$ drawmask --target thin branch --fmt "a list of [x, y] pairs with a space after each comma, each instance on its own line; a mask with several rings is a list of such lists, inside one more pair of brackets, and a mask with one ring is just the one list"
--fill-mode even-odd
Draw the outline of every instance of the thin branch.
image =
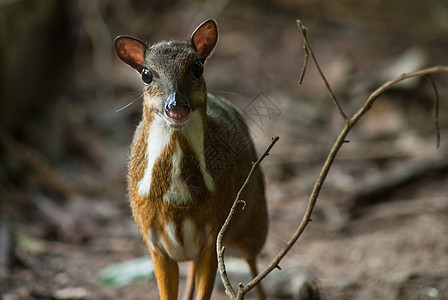
[[[231, 299], [235, 299], [237, 295], [236, 294], [231, 285], [228, 278], [224, 262], [224, 255], [225, 247], [222, 246], [222, 241], [224, 236], [227, 231], [230, 224], [236, 212], [236, 208], [239, 203], [243, 203], [245, 205], [244, 201], [240, 200], [240, 196], [249, 183], [253, 173], [257, 167], [269, 153], [269, 152], [277, 141], [279, 140], [279, 137], [273, 137], [270, 144], [256, 162], [252, 163], [252, 167], [244, 183], [240, 189], [237, 194], [234, 202], [231, 208], [228, 216], [220, 230], [217, 237], [216, 247], [217, 251], [218, 265], [220, 272], [221, 278], [225, 287], [226, 293]], [[238, 295], [242, 287], [240, 284]]]
[[245, 286], [245, 290], [249, 291], [251, 289], [268, 275], [273, 270], [278, 267], [280, 262], [292, 247], [301, 235], [310, 221], [311, 221], [311, 215], [316, 203], [319, 194], [322, 186], [334, 160], [337, 153], [341, 147], [345, 142], [345, 138], [350, 130], [350, 126], [346, 125], [341, 133], [338, 138], [330, 152], [319, 176], [316, 182], [309, 200], [307, 208], [300, 224], [298, 228], [294, 234], [279, 253], [272, 261], [270, 265], [262, 272], [258, 275], [250, 282]]
[[439, 95], [437, 87], [431, 75], [426, 75], [427, 80], [428, 79], [432, 86], [434, 94], [434, 103], [433, 116], [436, 133], [436, 147], [439, 148], [440, 146], [440, 129], [438, 116], [439, 114]]
[[[240, 284], [238, 288], [238, 294], [235, 293], [228, 280], [223, 259], [224, 248], [222, 246], [222, 239], [234, 215], [236, 206], [239, 202], [239, 196], [241, 192], [246, 186], [254, 169], [268, 153], [278, 138], [274, 139], [271, 144], [257, 162], [253, 166], [244, 184], [240, 190], [225, 223], [219, 232], [217, 242], [218, 261], [222, 279], [226, 287], [226, 293], [233, 299], [243, 299], [244, 295], [267, 276], [274, 269], [279, 267], [279, 263], [292, 247], [304, 231], [311, 220], [311, 215], [324, 182], [339, 150], [346, 141], [346, 137], [355, 124], [366, 114], [378, 97], [388, 89], [403, 80], [415, 77], [423, 76], [427, 76], [438, 73], [448, 73], [448, 66], [436, 66], [401, 75], [390, 80], [383, 84], [370, 95], [359, 110], [351, 118], [347, 118], [335, 97], [319, 66], [312, 50], [306, 38], [306, 29], [299, 19], [297, 23], [303, 34], [306, 47], [305, 51], [311, 55], [314, 63], [326, 85], [332, 99], [345, 121], [345, 125], [329, 153], [315, 184], [309, 199], [307, 208], [299, 226], [294, 234], [267, 268], [255, 277], [252, 281], [245, 285]], [[438, 124], [438, 94], [434, 84], [431, 78], [436, 97], [436, 106], [434, 116], [436, 123], [438, 136], [439, 135]]]
[[359, 111], [351, 118], [346, 121], [345, 125], [329, 153], [319, 176], [315, 184], [309, 199], [307, 208], [299, 226], [296, 231], [280, 252], [272, 261], [270, 265], [250, 282], [240, 290], [246, 293], [267, 276], [273, 270], [278, 267], [280, 262], [296, 242], [303, 232], [310, 221], [312, 213], [324, 182], [339, 150], [346, 141], [346, 137], [355, 124], [360, 120], [373, 104], [378, 97], [389, 88], [401, 81], [409, 78], [444, 72], [448, 72], [448, 66], [438, 66], [429, 68], [402, 75], [390, 80], [381, 86], [371, 94]]
[[[227, 231], [228, 227], [236, 212], [237, 205], [242, 202], [244, 206], [246, 202], [239, 200], [239, 196], [237, 196], [230, 210], [229, 214], [218, 235], [216, 245], [218, 261], [218, 265], [220, 272], [222, 281], [224, 285], [226, 294], [232, 299], [236, 298], [236, 294], [228, 278], [224, 261], [224, 257], [225, 247], [221, 245], [224, 235]], [[248, 177], [249, 179], [249, 174]]]
[[299, 28], [302, 34], [304, 46], [306, 47], [305, 57], [307, 58], [307, 53], [310, 54], [313, 61], [328, 91], [330, 97], [336, 106], [344, 121], [347, 121], [348, 119], [341, 106], [339, 102], [336, 98], [331, 88], [331, 87], [322, 71], [312, 50], [306, 35], [307, 30], [300, 19], [297, 20], [297, 25]]
[[[309, 52], [307, 47], [307, 43], [303, 42], [304, 58], [304, 60], [299, 78], [299, 84], [302, 84], [305, 74], [307, 66], [309, 56]], [[303, 26], [300, 24], [302, 32], [302, 34], [306, 39], [307, 28], [304, 26]]]
[[364, 105], [354, 115], [349, 121], [349, 123], [353, 123], [353, 125], [363, 117], [371, 107], [376, 99], [387, 90], [396, 84], [402, 81], [410, 78], [424, 76], [432, 74], [443, 73], [448, 73], [448, 66], [434, 66], [431, 67], [412, 72], [408, 73], [405, 73], [401, 75], [391, 79], [382, 85], [373, 92], [366, 101]]

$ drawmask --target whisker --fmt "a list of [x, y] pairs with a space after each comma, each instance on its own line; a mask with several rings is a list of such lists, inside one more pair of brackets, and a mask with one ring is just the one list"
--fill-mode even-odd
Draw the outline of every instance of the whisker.
[[[229, 95], [238, 96], [242, 96], [238, 93], [237, 93], [226, 90], [219, 89], [219, 87], [217, 86], [209, 86], [208, 89], [210, 92], [215, 93], [219, 93]], [[227, 83], [220, 86], [222, 87], [232, 84], [232, 82]]]
[[131, 102], [121, 108], [117, 110], [115, 110], [115, 113], [117, 113], [127, 108], [132, 105], [135, 101], [135, 100]]
[[136, 98], [129, 103], [122, 107], [117, 110], [115, 110], [115, 113], [117, 113], [123, 110], [124, 110], [129, 107], [136, 102], [136, 101], [141, 99], [142, 97], [143, 99], [143, 93], [141, 94]]
[[240, 96], [240, 94], [238, 93], [228, 91], [220, 90], [221, 91], [217, 91], [220, 93], [229, 95]]

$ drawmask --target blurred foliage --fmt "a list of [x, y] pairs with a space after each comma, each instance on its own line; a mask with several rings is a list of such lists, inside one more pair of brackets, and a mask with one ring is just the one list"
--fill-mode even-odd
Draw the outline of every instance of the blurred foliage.
[[0, 48], [0, 104], [1, 108], [0, 117], [0, 124], [23, 136], [37, 121], [42, 122], [45, 118], [48, 106], [54, 105], [54, 100], [61, 91], [61, 87], [67, 84], [67, 74], [70, 69], [74, 43], [69, 1], [44, 0], [42, 1], [17, 1], [0, 6], [0, 38], [2, 42]]
[[99, 280], [102, 284], [116, 286], [124, 285], [136, 280], [146, 278], [150, 278], [154, 277], [154, 267], [152, 261], [148, 256], [139, 258], [108, 266], [100, 271], [98, 275]]

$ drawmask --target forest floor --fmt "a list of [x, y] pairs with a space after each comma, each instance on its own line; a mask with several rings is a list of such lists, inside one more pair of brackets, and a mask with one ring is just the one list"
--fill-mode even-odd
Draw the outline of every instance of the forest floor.
[[[432, 88], [426, 79], [413, 80], [386, 93], [350, 134], [329, 174], [306, 231], [280, 264], [281, 270], [274, 270], [264, 283], [268, 299], [296, 299], [304, 282], [315, 289], [322, 299], [448, 299], [448, 75], [434, 77], [439, 88], [441, 143], [437, 150], [432, 114]], [[129, 144], [140, 113], [139, 78], [114, 58], [110, 70], [113, 74], [105, 87], [99, 87], [98, 72], [85, 65], [74, 70], [73, 86], [83, 86], [79, 103], [65, 95], [51, 109], [60, 125], [51, 127], [49, 134], [57, 141], [51, 142], [48, 137], [42, 139], [43, 149], [36, 149], [0, 132], [14, 165], [27, 165], [26, 189], [4, 172], [0, 170], [1, 193], [1, 246], [0, 293], [3, 300], [24, 299], [157, 299], [157, 286], [154, 279], [144, 278], [124, 285], [112, 286], [100, 282], [99, 275], [103, 268], [149, 255], [133, 221], [127, 197], [126, 163]], [[265, 7], [254, 10], [235, 4], [224, 9], [218, 19], [221, 35], [217, 51], [207, 64], [206, 77], [209, 91], [228, 98], [242, 110], [252, 130], [257, 150], [261, 153], [274, 135], [281, 139], [262, 164], [265, 174], [270, 223], [269, 237], [259, 259], [260, 269], [268, 265], [295, 231], [306, 209], [308, 198], [325, 159], [343, 125], [342, 121], [314, 67], [310, 61], [303, 85], [296, 84], [303, 61], [302, 41], [294, 20], [300, 15], [279, 7], [267, 14]], [[373, 90], [392, 77], [430, 65], [447, 64], [448, 41], [446, 36], [404, 35], [400, 28], [379, 28], [359, 20], [327, 19], [309, 13], [304, 19], [310, 41], [322, 68], [347, 114], [354, 113]], [[172, 24], [150, 37], [155, 39], [187, 35], [195, 27], [187, 10], [180, 22], [190, 30], [172, 33]], [[252, 104], [275, 106], [278, 114], [265, 118], [261, 127], [249, 112]], [[227, 299], [218, 279], [212, 299]], [[159, 19], [160, 24], [170, 24], [170, 20], [179, 10]], [[113, 96], [108, 103], [100, 96], [109, 93], [112, 85]], [[137, 102], [128, 109], [114, 112], [131, 101]], [[240, 278], [236, 270], [230, 277]], [[128, 28], [127, 34], [138, 35]], [[52, 152], [63, 151], [53, 158]], [[63, 146], [49, 148], [61, 142]]]

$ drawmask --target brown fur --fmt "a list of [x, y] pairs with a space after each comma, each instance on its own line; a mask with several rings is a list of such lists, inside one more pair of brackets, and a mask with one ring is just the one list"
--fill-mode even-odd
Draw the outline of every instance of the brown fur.
[[[201, 35], [193, 35], [192, 42], [162, 42], [151, 47], [132, 48], [132, 58], [139, 50], [145, 56], [143, 66], [149, 68], [155, 76], [154, 82], [145, 87], [143, 110], [143, 120], [137, 129], [132, 142], [129, 163], [129, 194], [134, 218], [153, 258], [161, 299], [177, 299], [178, 279], [178, 269], [176, 259], [170, 255], [174, 249], [166, 229], [167, 224], [173, 224], [175, 238], [182, 247], [186, 247], [182, 235], [186, 218], [194, 223], [194, 239], [200, 249], [199, 255], [186, 259], [192, 259], [187, 298], [191, 298], [195, 289], [197, 299], [209, 299], [212, 291], [217, 265], [215, 247], [216, 237], [228, 213], [236, 195], [250, 170], [252, 162], [256, 160], [256, 154], [246, 125], [241, 115], [229, 102], [211, 95], [207, 95], [203, 78], [193, 78], [191, 72], [191, 66], [199, 57], [204, 61], [215, 45], [209, 42], [217, 39], [213, 35], [213, 24], [207, 23], [207, 31], [200, 30]], [[148, 164], [147, 157], [148, 138], [155, 116], [163, 116], [164, 103], [168, 90], [181, 92], [188, 100], [192, 111], [200, 112], [203, 131], [194, 134], [203, 135], [203, 147], [206, 169], [213, 179], [214, 189], [208, 189], [200, 165], [200, 159], [181, 130], [175, 130], [153, 166], [151, 183], [149, 195], [140, 195], [138, 185], [144, 176]], [[241, 197], [247, 204], [244, 210], [238, 212], [224, 240], [225, 246], [235, 249], [248, 260], [253, 276], [256, 272], [255, 258], [264, 244], [267, 232], [267, 215], [262, 172], [258, 167], [249, 185]], [[163, 201], [172, 181], [173, 167], [172, 158], [177, 144], [183, 155], [180, 164], [180, 177], [186, 185], [191, 196], [191, 201], [181, 205]], [[128, 63], [136, 69], [140, 68], [137, 62]], [[194, 42], [201, 43], [199, 47], [194, 48]], [[260, 288], [259, 294], [262, 299], [263, 294]], [[122, 44], [129, 45], [125, 41], [121, 40]]]

